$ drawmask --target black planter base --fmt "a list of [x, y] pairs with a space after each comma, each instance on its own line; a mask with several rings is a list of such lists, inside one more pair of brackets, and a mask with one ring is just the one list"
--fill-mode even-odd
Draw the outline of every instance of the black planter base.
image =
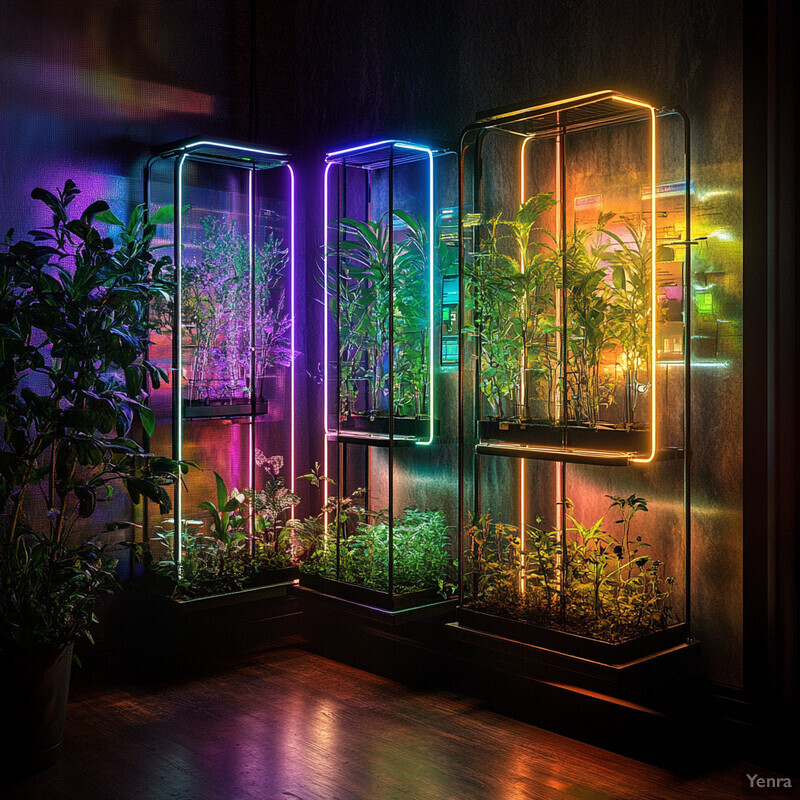
[[0, 755], [0, 780], [20, 777], [36, 773], [53, 766], [59, 759], [63, 738], [70, 681], [73, 644], [60, 651], [46, 650], [35, 650], [4, 654], [0, 664], [0, 677], [4, 694], [0, 723], [4, 751]]
[[591, 428], [587, 426], [569, 425], [565, 427], [556, 426], [544, 421], [520, 422], [516, 421], [482, 420], [479, 423], [479, 436], [481, 443], [496, 442], [521, 445], [526, 447], [561, 448], [565, 450], [563, 460], [569, 461], [569, 449], [596, 452], [616, 452], [634, 455], [649, 454], [651, 443], [650, 430], [627, 429], [610, 427], [601, 427]]
[[170, 678], [209, 667], [233, 657], [255, 651], [270, 643], [299, 633], [301, 613], [298, 601], [287, 593], [295, 582], [288, 581], [226, 594], [182, 600], [175, 600], [144, 585], [130, 585], [125, 597], [126, 627], [130, 634], [126, 638], [124, 662], [131, 679], [148, 681]]
[[387, 611], [400, 611], [429, 605], [444, 601], [435, 589], [393, 595], [386, 592], [352, 584], [322, 576], [300, 572], [300, 586], [308, 588], [325, 595], [329, 595], [347, 601]]
[[461, 691], [477, 697], [495, 711], [594, 745], [681, 772], [693, 770], [712, 736], [705, 721], [704, 685], [700, 677], [700, 645], [696, 641], [680, 644], [625, 663], [609, 664], [510, 639], [501, 635], [478, 630], [460, 621], [447, 624], [450, 640], [450, 651], [460, 661], [462, 678]]
[[[389, 446], [389, 418], [384, 416], [371, 418], [366, 415], [354, 414], [349, 417], [340, 421], [339, 430], [331, 436], [341, 442], [350, 443], [369, 443], [378, 446]], [[393, 433], [396, 444], [401, 444], [405, 441], [412, 443], [418, 440], [426, 440], [430, 434], [430, 419], [426, 417], [394, 417]], [[438, 427], [435, 421], [434, 426], [434, 434]]]
[[458, 622], [463, 626], [514, 641], [532, 645], [556, 652], [610, 665], [624, 664], [657, 652], [682, 644], [686, 638], [685, 625], [681, 623], [623, 642], [613, 643], [576, 634], [481, 612], [462, 606], [457, 613]]

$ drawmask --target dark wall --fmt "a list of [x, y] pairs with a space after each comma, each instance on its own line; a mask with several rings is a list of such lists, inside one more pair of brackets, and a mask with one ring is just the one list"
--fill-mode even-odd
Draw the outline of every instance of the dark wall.
[[[713, 355], [719, 366], [696, 371], [692, 407], [697, 451], [693, 470], [693, 580], [695, 635], [702, 639], [707, 675], [721, 685], [743, 686], [742, 578], [742, 201], [742, 4], [684, 0], [668, 3], [576, 1], [546, 2], [451, 0], [444, 2], [297, 2], [298, 143], [303, 142], [308, 220], [321, 219], [319, 172], [326, 150], [388, 136], [457, 146], [461, 130], [483, 110], [530, 103], [543, 96], [566, 96], [593, 89], [613, 88], [654, 103], [685, 108], [691, 121], [695, 193], [693, 213], [694, 235], [706, 237], [694, 254], [697, 280], [706, 281], [706, 272], [716, 275], [724, 301], [724, 321], [713, 326]], [[309, 306], [309, 361], [318, 361], [318, 314]], [[307, 229], [308, 263], [312, 269], [320, 243], [318, 225]]]
[[[742, 63], [742, 2], [679, 0], [668, 3], [586, 0], [440, 0], [249, 2], [245, 0], [108, 0], [98, 3], [63, 0], [0, 0], [0, 173], [0, 224], [25, 230], [38, 220], [27, 197], [34, 185], [52, 187], [72, 176], [91, 198], [129, 206], [139, 200], [141, 167], [150, 146], [196, 133], [256, 141], [297, 153], [299, 209], [308, 223], [297, 253], [311, 275], [318, 259], [322, 159], [326, 150], [384, 135], [457, 145], [460, 131], [481, 110], [595, 88], [615, 88], [654, 102], [684, 106], [691, 120], [698, 225], [709, 233], [722, 227], [732, 238], [709, 237], [704, 246], [706, 266], [723, 265], [729, 323], [723, 370], [698, 382], [693, 415], [699, 437], [695, 479], [695, 614], [709, 678], [738, 688], [743, 684], [742, 425]], [[314, 282], [308, 281], [309, 370], [320, 357]], [[312, 442], [320, 410], [311, 402], [307, 411]]]

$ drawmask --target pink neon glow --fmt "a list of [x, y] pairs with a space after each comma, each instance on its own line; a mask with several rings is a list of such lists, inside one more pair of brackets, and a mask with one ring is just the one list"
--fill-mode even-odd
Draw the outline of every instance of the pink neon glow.
[[[290, 307], [291, 319], [290, 336], [291, 356], [290, 379], [290, 489], [294, 494], [296, 473], [295, 454], [296, 421], [295, 412], [296, 368], [296, 329], [295, 238], [295, 175], [291, 164], [286, 164], [290, 177], [290, 230], [289, 234], [290, 272]], [[294, 507], [292, 507], [291, 518], [294, 519]]]
[[[328, 442], [329, 394], [328, 361], [329, 339], [329, 328], [327, 316], [327, 308], [329, 288], [328, 283], [328, 223], [329, 197], [328, 176], [333, 163], [328, 162], [324, 172], [323, 264], [324, 281], [323, 316], [323, 336], [324, 344], [323, 367], [323, 423], [324, 439], [323, 472], [325, 476], [329, 478], [329, 446]], [[323, 480], [323, 506], [327, 506], [328, 498], [328, 482]], [[327, 536], [328, 517], [327, 512], [324, 517], [325, 532]]]

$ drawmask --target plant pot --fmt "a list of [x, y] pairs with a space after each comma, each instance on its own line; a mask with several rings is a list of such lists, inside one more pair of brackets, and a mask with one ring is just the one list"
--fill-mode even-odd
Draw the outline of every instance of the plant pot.
[[680, 644], [685, 640], [685, 624], [681, 623], [631, 639], [619, 642], [611, 642], [519, 620], [486, 613], [466, 607], [461, 607], [456, 611], [459, 624], [472, 629], [492, 634], [499, 637], [610, 665], [625, 663]]
[[55, 764], [59, 757], [63, 739], [73, 652], [73, 644], [61, 649], [36, 649], [5, 652], [0, 657], [0, 674], [5, 695], [2, 714], [3, 774], [19, 776], [41, 771]]
[[398, 611], [443, 601], [436, 589], [431, 589], [400, 594], [389, 594], [388, 592], [361, 586], [318, 575], [307, 573], [300, 571], [300, 585], [327, 595], [338, 597], [351, 602], [391, 611]]

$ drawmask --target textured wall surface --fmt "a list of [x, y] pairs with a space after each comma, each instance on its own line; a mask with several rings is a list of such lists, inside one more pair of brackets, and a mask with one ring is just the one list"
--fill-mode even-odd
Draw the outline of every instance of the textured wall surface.
[[[708, 357], [710, 336], [719, 366], [695, 371], [692, 417], [695, 431], [693, 585], [695, 634], [704, 641], [707, 675], [723, 684], [742, 685], [742, 454], [741, 301], [742, 121], [741, 4], [716, 2], [638, 3], [631, 0], [610, 4], [589, 0], [554, 2], [388, 2], [374, 3], [307, 1], [297, 3], [296, 39], [298, 136], [307, 156], [304, 180], [313, 179], [326, 150], [378, 137], [393, 136], [457, 146], [461, 129], [481, 111], [594, 89], [614, 88], [657, 104], [683, 106], [691, 119], [695, 193], [693, 215], [694, 235], [709, 236], [694, 252], [696, 280], [703, 285], [716, 281], [720, 306], [714, 320], [699, 320], [695, 355]], [[320, 236], [314, 228], [307, 230], [309, 264], [319, 250]], [[309, 347], [315, 347], [314, 318], [309, 319]], [[307, 186], [308, 198], [319, 206], [312, 183]], [[651, 496], [658, 493], [658, 474], [652, 475]], [[644, 487], [619, 485], [618, 493]]]
[[[151, 146], [197, 133], [243, 139], [254, 133], [261, 144], [286, 148], [297, 155], [299, 208], [308, 224], [298, 243], [298, 257], [310, 276], [318, 263], [321, 240], [321, 164], [326, 150], [384, 135], [457, 145], [461, 129], [482, 110], [590, 89], [615, 88], [657, 103], [684, 106], [692, 122], [696, 233], [722, 230], [729, 238], [710, 237], [697, 249], [697, 261], [721, 288], [717, 347], [728, 366], [696, 375], [693, 416], [696, 435], [694, 581], [696, 633], [703, 641], [708, 676], [721, 683], [742, 685], [742, 617], [741, 413], [742, 3], [719, 0], [676, 0], [670, 3], [586, 0], [467, 0], [359, 2], [355, 0], [255, 3], [255, 58], [251, 63], [250, 4], [244, 0], [175, 0], [166, 8], [153, 0], [114, 0], [93, 4], [63, 0], [0, 0], [0, 198], [0, 225], [26, 230], [41, 220], [26, 197], [34, 186], [52, 187], [72, 176], [91, 200], [104, 196], [118, 208], [140, 200], [141, 166]], [[308, 371], [314, 373], [321, 354], [315, 282], [308, 280]], [[309, 377], [308, 460], [316, 460], [320, 409]]]

